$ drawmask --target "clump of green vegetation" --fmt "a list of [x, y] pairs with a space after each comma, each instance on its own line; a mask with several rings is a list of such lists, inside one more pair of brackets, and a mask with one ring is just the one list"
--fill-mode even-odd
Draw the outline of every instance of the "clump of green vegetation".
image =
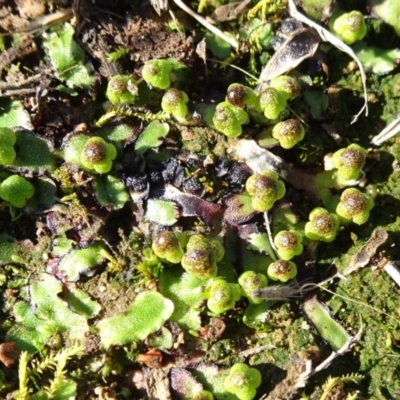
[[83, 166], [89, 170], [93, 171], [97, 173], [106, 173], [110, 171], [112, 167], [112, 161], [117, 157], [117, 151], [113, 145], [108, 143], [103, 139], [99, 137], [91, 137], [86, 143], [82, 151], [80, 156], [80, 160]]
[[234, 308], [235, 304], [241, 297], [240, 288], [238, 284], [232, 283], [228, 283], [225, 279], [218, 278], [211, 283], [211, 286], [207, 290], [207, 306], [209, 310], [218, 315], [223, 313], [229, 310]]
[[348, 188], [341, 194], [340, 201], [336, 209], [336, 212], [340, 219], [343, 224], [347, 224], [352, 222], [358, 225], [366, 223], [369, 217], [369, 213], [374, 206], [374, 202], [370, 195], [364, 194], [355, 188]]
[[126, 75], [116, 75], [109, 79], [106, 94], [107, 98], [109, 99], [111, 103], [116, 104], [120, 103], [125, 104], [133, 104], [138, 96], [138, 88], [136, 84], [136, 80], [132, 76]]
[[224, 257], [224, 251], [223, 247], [219, 241], [215, 239], [208, 239], [202, 235], [197, 234], [191, 236], [188, 241], [185, 254], [184, 255], [181, 262], [182, 266], [188, 273], [196, 275], [199, 279], [209, 279], [217, 276], [218, 271], [218, 267], [217, 263]]
[[231, 138], [239, 137], [242, 133], [242, 125], [248, 122], [248, 115], [246, 111], [239, 107], [234, 105], [227, 101], [218, 104], [215, 111], [213, 118], [213, 122], [216, 129]]
[[360, 177], [361, 171], [365, 164], [367, 152], [364, 148], [356, 144], [352, 144], [344, 149], [340, 149], [333, 154], [332, 160], [334, 167], [338, 169], [338, 173], [340, 177], [346, 180], [351, 180], [356, 179]]
[[293, 230], [287, 231], [281, 231], [275, 236], [274, 241], [275, 246], [276, 246], [279, 257], [285, 260], [290, 260], [294, 257], [301, 254], [303, 251], [302, 239], [303, 239], [302, 235], [298, 232]]
[[279, 144], [285, 149], [289, 149], [293, 147], [298, 143], [303, 140], [305, 135], [305, 131], [303, 126], [298, 119], [289, 119], [288, 120], [282, 121], [275, 125], [272, 129], [272, 136], [279, 141]]
[[156, 88], [162, 89], [166, 89], [170, 86], [171, 82], [170, 78], [170, 74], [172, 70], [172, 62], [168, 59], [160, 59], [156, 60], [151, 60], [145, 63], [142, 69], [142, 78], [150, 85]]
[[367, 28], [363, 14], [358, 11], [351, 11], [351, 12], [342, 14], [333, 20], [330, 24], [332, 31], [341, 39], [347, 44], [351, 45], [357, 41], [362, 40], [365, 36], [367, 32]]
[[[67, 365], [71, 358], [83, 354], [83, 350], [81, 346], [76, 345], [71, 347], [67, 347], [42, 359], [34, 358], [30, 356], [28, 352], [22, 352], [20, 357], [18, 374], [19, 378], [19, 390], [14, 393], [17, 399], [22, 399], [34, 398], [37, 399], [61, 399], [75, 397], [77, 396], [77, 382], [68, 374]], [[34, 390], [38, 388], [38, 378], [42, 383], [41, 387], [36, 393], [32, 394]]]
[[338, 217], [336, 214], [330, 213], [325, 209], [321, 207], [317, 207], [312, 210], [309, 216], [309, 222], [306, 223], [305, 228], [305, 233], [306, 237], [312, 240], [318, 240], [329, 243], [335, 240], [338, 232], [340, 222]]
[[237, 363], [230, 368], [228, 375], [224, 382], [225, 389], [231, 393], [235, 394], [240, 400], [252, 400], [256, 394], [257, 388], [261, 383], [261, 374], [257, 369], [248, 367], [245, 363]]
[[[314, 343], [295, 302], [289, 305], [287, 299], [304, 293], [295, 278], [318, 246], [318, 265], [343, 265], [364, 243], [372, 224], [385, 226], [391, 236], [399, 231], [395, 207], [384, 196], [398, 197], [397, 179], [390, 169], [399, 163], [397, 144], [370, 153], [365, 193], [380, 192], [375, 201], [389, 210], [384, 216], [370, 196], [351, 186], [359, 184], [368, 152], [357, 144], [338, 150], [338, 143], [367, 143], [363, 116], [342, 135], [331, 134], [330, 129], [348, 125], [354, 102], [348, 102], [350, 89], [357, 103], [359, 79], [349, 63], [345, 76], [336, 82], [337, 72], [331, 65], [329, 79], [319, 77], [328, 67], [319, 57], [314, 71], [314, 56], [299, 69], [292, 65], [280, 76], [253, 86], [257, 78], [246, 77], [249, 86], [231, 81], [241, 73], [228, 67], [235, 56], [238, 63], [249, 58], [253, 74], [270, 58], [277, 25], [285, 29], [284, 2], [259, 1], [249, 13], [240, 17], [241, 28], [236, 32], [237, 20], [224, 24], [230, 38], [242, 41], [234, 53], [219, 35], [207, 35], [207, 50], [225, 59], [222, 71], [198, 46], [198, 53], [186, 49], [192, 42], [177, 46], [180, 56], [153, 60], [139, 49], [151, 37], [146, 20], [119, 32], [124, 48], [107, 48], [111, 69], [103, 70], [104, 58], [96, 60], [98, 53], [84, 31], [81, 49], [69, 23], [55, 28], [44, 34], [45, 61], [52, 63], [53, 75], [47, 96], [47, 72], [40, 79], [40, 94], [34, 99], [30, 79], [22, 83], [21, 100], [1, 101], [0, 130], [0, 251], [3, 321], [0, 333], [22, 350], [42, 355], [30, 363], [26, 352], [20, 359], [20, 391], [16, 390], [12, 370], [0, 377], [0, 395], [37, 399], [90, 397], [95, 387], [97, 397], [130, 397], [138, 395], [135, 378], [125, 387], [120, 377], [131, 372], [132, 361], [162, 368], [172, 351], [186, 367], [176, 367], [176, 380], [170, 379], [172, 395], [198, 400], [227, 399], [253, 400], [262, 379], [258, 370], [236, 362], [247, 358], [251, 366], [271, 361], [287, 372], [287, 381], [267, 383], [258, 391], [277, 398], [290, 397], [310, 351], [340, 350], [356, 331], [358, 309], [354, 304], [343, 306], [344, 296], [327, 300], [336, 318], [320, 300], [305, 305], [304, 309], [325, 342]], [[374, 345], [383, 341], [381, 352], [400, 340], [389, 312], [396, 307], [394, 298], [376, 295], [363, 302], [382, 301], [379, 309], [386, 310], [378, 324], [365, 319], [369, 327], [360, 351], [360, 366], [371, 375], [371, 393], [380, 393], [384, 376]], [[369, 84], [374, 84], [374, 95], [390, 100], [383, 116], [398, 114], [394, 97], [397, 80], [370, 76]], [[9, 90], [4, 88], [28, 71], [41, 71], [41, 66], [24, 65], [23, 55], [19, 65], [1, 66], [6, 84], [1, 86], [2, 97]], [[77, 342], [85, 346], [85, 355], [74, 363], [72, 374], [65, 372], [66, 357], [57, 350]], [[383, 59], [387, 73], [395, 69], [396, 51], [373, 52], [373, 57]], [[384, 362], [394, 373], [385, 381], [392, 396], [399, 368], [395, 356]], [[359, 279], [354, 273], [346, 284], [338, 283], [334, 291], [360, 289]], [[139, 394], [150, 398], [154, 368], [144, 375], [135, 367], [149, 392]], [[192, 354], [207, 349], [206, 362], [196, 363], [196, 370], [192, 369]], [[310, 396], [329, 396], [329, 388], [317, 387]], [[155, 57], [173, 53], [170, 47], [160, 50], [154, 41]], [[186, 67], [175, 59], [196, 66], [196, 76], [186, 74]], [[322, 154], [332, 155], [332, 165], [322, 170]], [[210, 11], [215, 6], [201, 0], [197, 11]], [[339, 95], [340, 112], [326, 106]], [[371, 214], [369, 229], [339, 226], [366, 223]], [[98, 35], [109, 46], [113, 43], [105, 29]], [[174, 385], [182, 376], [187, 391], [180, 392]], [[130, 58], [132, 33], [140, 42]], [[376, 36], [383, 22], [368, 21]], [[248, 159], [236, 150], [250, 143]], [[340, 53], [327, 46], [330, 61]], [[295, 368], [286, 362], [295, 356], [300, 359]], [[377, 102], [369, 110], [379, 120]], [[59, 109], [72, 111], [63, 119], [58, 116]], [[254, 17], [255, 13], [272, 20], [273, 24]], [[385, 177], [375, 165], [387, 165]], [[252, 346], [268, 347], [268, 352], [253, 350]], [[370, 47], [361, 42], [357, 55]], [[351, 293], [351, 297], [364, 296], [366, 290]], [[222, 99], [227, 86], [225, 101], [214, 105], [215, 98]], [[114, 74], [104, 92], [105, 77]], [[174, 38], [176, 45], [190, 29]], [[101, 104], [108, 108], [99, 120]], [[305, 135], [305, 125], [317, 136]], [[346, 233], [354, 241], [345, 247]], [[331, 9], [324, 11], [323, 20], [328, 20]], [[331, 270], [320, 268], [321, 278]], [[14, 36], [6, 45], [18, 43]], [[345, 329], [334, 318], [347, 323]], [[283, 395], [274, 393], [282, 385]], [[53, 85], [54, 77], [64, 84]], [[214, 89], [207, 84], [218, 81]], [[112, 393], [116, 381], [118, 393]]]
[[297, 274], [297, 267], [295, 263], [291, 261], [283, 260], [277, 260], [269, 265], [267, 273], [269, 278], [274, 281], [286, 282], [291, 279], [295, 278]]
[[7, 178], [1, 182], [0, 187], [0, 197], [7, 201], [15, 207], [19, 208], [23, 208], [26, 204], [29, 199], [33, 197], [35, 190], [34, 186], [30, 182], [24, 178], [18, 175], [12, 175]]
[[262, 212], [269, 211], [273, 206], [275, 202], [283, 197], [285, 193], [285, 185], [279, 178], [276, 172], [272, 171], [264, 171], [258, 174], [255, 174], [249, 177], [246, 182], [246, 190], [251, 196], [253, 208], [257, 211]]

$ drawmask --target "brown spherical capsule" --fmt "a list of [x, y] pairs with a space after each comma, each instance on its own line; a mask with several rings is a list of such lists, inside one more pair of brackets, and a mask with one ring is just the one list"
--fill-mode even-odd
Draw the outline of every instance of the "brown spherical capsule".
[[298, 245], [298, 237], [294, 233], [289, 231], [285, 231], [283, 235], [283, 233], [277, 236], [276, 242], [275, 245], [284, 249], [292, 250], [293, 249]]
[[175, 88], [172, 88], [168, 90], [163, 97], [163, 101], [164, 101], [170, 105], [174, 105], [181, 102], [183, 100], [184, 100], [183, 92]]
[[361, 152], [358, 149], [349, 147], [343, 151], [340, 158], [341, 164], [344, 167], [357, 168], [361, 169], [364, 166], [365, 162], [365, 155]]
[[240, 85], [231, 85], [228, 89], [226, 99], [228, 101], [232, 104], [238, 107], [243, 108], [245, 107], [245, 101], [247, 93], [246, 89], [244, 86]]
[[170, 231], [165, 231], [158, 235], [156, 239], [155, 239], [153, 243], [154, 247], [156, 247], [158, 251], [163, 251], [161, 252], [167, 251], [172, 247], [179, 246], [179, 242], [176, 237], [174, 233]]
[[289, 119], [288, 120], [282, 121], [275, 125], [272, 130], [272, 135], [275, 139], [279, 140], [281, 146], [286, 149], [289, 149], [296, 145], [299, 141], [303, 140], [305, 133], [303, 126], [298, 119]]
[[289, 262], [284, 260], [278, 260], [274, 262], [274, 272], [277, 274], [284, 274], [291, 270], [291, 268]]
[[293, 262], [285, 260], [278, 260], [269, 265], [268, 270], [268, 276], [273, 280], [278, 280], [282, 282], [286, 282], [290, 279], [292, 279], [296, 276], [297, 272], [297, 267]]
[[265, 191], [269, 192], [275, 190], [276, 188], [276, 181], [272, 178], [271, 177], [259, 174], [253, 182], [252, 188], [252, 192]]
[[325, 234], [329, 232], [336, 227], [334, 221], [328, 213], [326, 214], [322, 214], [318, 215], [315, 219], [312, 220], [313, 226], [317, 229], [320, 234]]
[[116, 76], [115, 79], [112, 79], [109, 84], [109, 89], [114, 93], [118, 95], [120, 95], [124, 93], [127, 89], [127, 80], [122, 76]]
[[94, 141], [89, 141], [85, 147], [84, 152], [84, 158], [90, 163], [94, 163], [92, 164], [98, 163], [104, 160], [107, 156], [106, 149], [101, 143]]
[[341, 202], [343, 207], [346, 212], [352, 215], [358, 214], [364, 211], [367, 207], [368, 202], [366, 197], [360, 192], [350, 191], [352, 192], [344, 192], [341, 198]]

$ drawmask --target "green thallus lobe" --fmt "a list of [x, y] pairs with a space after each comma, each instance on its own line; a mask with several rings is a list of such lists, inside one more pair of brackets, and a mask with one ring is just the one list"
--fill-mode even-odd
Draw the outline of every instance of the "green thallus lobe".
[[147, 61], [143, 67], [142, 72], [142, 76], [145, 81], [150, 85], [156, 88], [163, 89], [167, 89], [171, 83], [170, 78], [170, 74], [172, 69], [172, 65], [170, 59], [158, 59], [154, 60]]
[[331, 316], [328, 308], [323, 304], [319, 302], [315, 295], [303, 303], [303, 309], [307, 316], [315, 326], [320, 334], [332, 347], [336, 351], [342, 348], [350, 339], [350, 337], [346, 330], [336, 321]]
[[363, 39], [367, 32], [367, 28], [364, 17], [359, 11], [352, 11], [348, 13], [345, 13], [338, 17], [332, 22], [329, 23], [334, 33], [342, 39], [346, 44], [350, 45], [355, 42]]
[[8, 165], [12, 164], [15, 159], [16, 155], [15, 151], [14, 146], [16, 142], [16, 136], [14, 132], [9, 128], [4, 127], [0, 127], [0, 165]]
[[24, 207], [29, 199], [34, 195], [35, 190], [33, 185], [28, 181], [24, 178], [18, 175], [12, 175], [1, 182], [0, 187], [0, 197], [7, 201], [15, 207], [20, 208]]

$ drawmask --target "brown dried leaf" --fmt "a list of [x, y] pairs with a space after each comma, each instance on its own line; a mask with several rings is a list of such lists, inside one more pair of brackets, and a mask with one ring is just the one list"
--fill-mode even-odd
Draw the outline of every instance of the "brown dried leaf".
[[261, 81], [267, 81], [284, 74], [295, 68], [304, 60], [310, 58], [314, 55], [321, 40], [321, 39], [317, 32], [312, 29], [300, 29], [285, 41], [269, 61], [261, 73], [260, 78]]

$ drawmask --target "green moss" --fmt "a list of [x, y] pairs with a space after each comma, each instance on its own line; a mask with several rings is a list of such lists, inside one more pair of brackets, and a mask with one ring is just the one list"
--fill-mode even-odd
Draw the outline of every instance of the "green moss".
[[214, 155], [222, 157], [226, 156], [227, 142], [227, 136], [222, 135], [212, 128], [202, 127], [194, 127], [189, 126], [182, 130], [182, 149], [204, 156], [210, 155]]
[[353, 315], [362, 315], [365, 332], [362, 339], [359, 356], [360, 362], [359, 372], [367, 374], [371, 379], [366, 383], [370, 397], [383, 399], [394, 395], [399, 389], [400, 378], [397, 357], [381, 357], [382, 354], [397, 354], [396, 343], [400, 339], [398, 318], [391, 312], [398, 302], [398, 295], [391, 281], [386, 274], [371, 270], [367, 267], [353, 275], [347, 284], [340, 281], [336, 292], [346, 298], [334, 298], [329, 302], [330, 307], [341, 310], [338, 315], [342, 321], [356, 329], [360, 320]]

